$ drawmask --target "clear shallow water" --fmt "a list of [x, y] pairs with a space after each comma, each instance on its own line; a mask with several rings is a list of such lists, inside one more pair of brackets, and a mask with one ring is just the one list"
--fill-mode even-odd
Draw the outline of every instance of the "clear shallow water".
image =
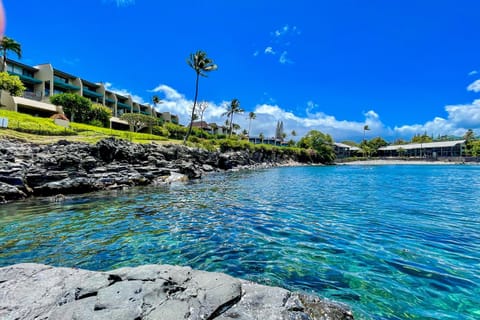
[[346, 167], [298, 167], [212, 175], [196, 183], [160, 188], [139, 188], [123, 192], [95, 194], [73, 198], [59, 204], [38, 200], [0, 206], [0, 266], [23, 262], [34, 262], [99, 270], [149, 263], [188, 265], [198, 269], [223, 272], [262, 283], [315, 293], [348, 303], [353, 309], [357, 319], [480, 319], [480, 166], [406, 166]]

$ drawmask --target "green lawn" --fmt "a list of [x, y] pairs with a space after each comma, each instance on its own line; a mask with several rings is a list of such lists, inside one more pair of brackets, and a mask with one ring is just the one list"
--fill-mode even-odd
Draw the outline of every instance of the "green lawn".
[[165, 137], [142, 133], [136, 133], [132, 132], [99, 127], [83, 124], [70, 122], [70, 128], [65, 128], [54, 123], [53, 119], [36, 117], [26, 114], [4, 110], [0, 110], [0, 117], [4, 118], [8, 118], [8, 129], [0, 128], [0, 137], [10, 137], [34, 142], [43, 143], [54, 142], [63, 139], [71, 141], [94, 143], [104, 138], [113, 137], [129, 140], [133, 142], [144, 143], [154, 142], [163, 143], [177, 143], [177, 140], [170, 140]]

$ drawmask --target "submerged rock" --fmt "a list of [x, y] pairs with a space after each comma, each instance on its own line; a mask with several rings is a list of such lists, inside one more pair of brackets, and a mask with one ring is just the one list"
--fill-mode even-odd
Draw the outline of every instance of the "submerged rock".
[[75, 319], [79, 320], [104, 319], [162, 319], [169, 320], [184, 319], [199, 320], [203, 319], [284, 320], [299, 319], [303, 320], [354, 319], [347, 306], [313, 296], [290, 292], [281, 288], [265, 286], [234, 278], [224, 274], [200, 271], [189, 268], [165, 265], [146, 265], [133, 268], [123, 268], [106, 272], [98, 272], [67, 268], [59, 268], [38, 264], [18, 264], [0, 269], [0, 319]]

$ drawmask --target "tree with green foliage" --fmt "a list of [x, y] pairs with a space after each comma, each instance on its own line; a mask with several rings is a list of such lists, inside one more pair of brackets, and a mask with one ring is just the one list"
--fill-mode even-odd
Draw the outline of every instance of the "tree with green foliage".
[[291, 131], [291, 136], [294, 137], [297, 135], [296, 131], [294, 130]]
[[299, 140], [297, 144], [300, 148], [311, 149], [316, 151], [321, 162], [326, 163], [331, 163], [335, 158], [335, 154], [332, 137], [329, 135], [316, 130], [311, 130], [303, 137]]
[[476, 140], [471, 142], [471, 151], [470, 151], [472, 156], [476, 157], [480, 157], [480, 140]]
[[428, 143], [433, 141], [433, 139], [429, 136], [428, 136], [426, 132], [423, 135], [417, 134], [412, 137], [411, 142], [414, 143]]
[[275, 138], [278, 140], [283, 141], [284, 130], [283, 121], [278, 121], [277, 124], [275, 134]]
[[[92, 103], [90, 100], [77, 94], [73, 93], [60, 93], [62, 94], [57, 94], [50, 97], [50, 102], [55, 105], [64, 107], [62, 108], [67, 117], [73, 122], [76, 120], [81, 123], [86, 123], [88, 120], [88, 115], [90, 114]], [[77, 119], [74, 118], [77, 117]]]
[[472, 148], [473, 144], [472, 144], [475, 140], [475, 134], [473, 130], [472, 129], [468, 129], [466, 133], [464, 134], [463, 139], [465, 140], [466, 150], [467, 155], [471, 155], [472, 153]]
[[125, 113], [119, 118], [127, 122], [134, 131], [135, 132], [137, 132], [145, 127], [150, 127], [158, 123], [156, 118], [151, 116], [138, 113]]
[[191, 114], [191, 119], [189, 127], [187, 132], [184, 138], [184, 144], [186, 144], [189, 135], [191, 134], [194, 116], [198, 97], [199, 79], [200, 76], [207, 77], [207, 73], [212, 71], [217, 70], [218, 66], [214, 63], [212, 59], [208, 58], [206, 53], [200, 50], [199, 49], [196, 53], [192, 53], [186, 63], [195, 71], [196, 75], [195, 94], [194, 98], [194, 102]]
[[2, 63], [1, 72], [5, 71], [8, 51], [11, 51], [16, 54], [19, 59], [21, 59], [22, 53], [21, 49], [21, 45], [16, 41], [13, 39], [6, 36], [5, 36], [1, 39], [0, 44], [0, 50], [2, 53]]
[[7, 91], [12, 96], [22, 96], [24, 91], [26, 90], [25, 86], [19, 78], [18, 76], [8, 74], [7, 72], [0, 72], [0, 89], [3, 90]]
[[[233, 120], [234, 114], [237, 114], [245, 112], [244, 111], [240, 106], [240, 102], [238, 99], [234, 98], [230, 103], [231, 104], [227, 107], [227, 111], [222, 114], [222, 116], [227, 116], [227, 122], [228, 120], [229, 126], [229, 136], [231, 136], [233, 131], [233, 127], [234, 125]], [[229, 117], [230, 119], [229, 121], [228, 119]]]
[[384, 139], [380, 137], [376, 137], [368, 141], [367, 144], [370, 148], [372, 155], [377, 155], [378, 150], [380, 147], [384, 147], [388, 145], [388, 144]]
[[88, 115], [88, 122], [92, 124], [93, 123], [98, 123], [102, 124], [102, 127], [109, 127], [110, 121], [111, 116], [112, 118], [112, 110], [109, 108], [105, 106], [100, 104], [94, 103], [91, 107], [90, 111]]
[[248, 134], [246, 135], [250, 136], [251, 124], [252, 120], [255, 120], [256, 118], [256, 114], [252, 111], [248, 113], [250, 114], [248, 116], [249, 120], [249, 123]]
[[264, 140], [264, 135], [265, 134], [261, 133], [259, 134], [259, 138], [262, 144], [263, 144]]

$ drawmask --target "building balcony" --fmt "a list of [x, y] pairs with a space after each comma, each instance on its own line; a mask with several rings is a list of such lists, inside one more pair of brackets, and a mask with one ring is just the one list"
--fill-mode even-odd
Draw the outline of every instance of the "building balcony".
[[42, 101], [42, 94], [40, 92], [36, 92], [26, 91], [23, 93], [23, 97], [29, 99], [38, 101]]
[[56, 86], [60, 88], [69, 90], [73, 91], [77, 91], [80, 90], [80, 87], [63, 82], [55, 79], [54, 82], [54, 86]]
[[22, 82], [30, 83], [34, 84], [38, 84], [42, 83], [42, 81], [29, 76], [9, 71], [8, 73], [11, 75], [18, 76]]
[[96, 92], [85, 88], [83, 88], [83, 95], [86, 96], [96, 98], [103, 98], [103, 94], [99, 93]]
[[117, 108], [131, 110], [132, 106], [129, 105], [125, 103], [119, 102], [117, 102]]
[[105, 98], [105, 102], [108, 103], [110, 103], [115, 104], [115, 100], [110, 98]]

